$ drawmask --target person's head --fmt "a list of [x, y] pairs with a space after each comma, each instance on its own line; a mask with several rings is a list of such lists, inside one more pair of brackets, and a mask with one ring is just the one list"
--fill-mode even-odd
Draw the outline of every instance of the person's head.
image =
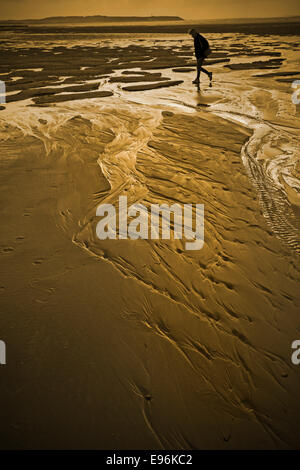
[[188, 34], [192, 36], [194, 39], [198, 33], [198, 31], [196, 29], [192, 28], [193, 29], [189, 29]]

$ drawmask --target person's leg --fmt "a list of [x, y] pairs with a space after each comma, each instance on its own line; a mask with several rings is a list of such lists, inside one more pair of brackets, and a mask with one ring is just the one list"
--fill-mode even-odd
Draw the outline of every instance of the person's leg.
[[204, 72], [206, 75], [210, 76], [211, 74], [211, 72], [208, 72], [205, 68], [201, 67], [200, 66], [200, 71]]
[[204, 72], [210, 79], [211, 82], [212, 79], [212, 72], [207, 71], [206, 69], [202, 67], [202, 65], [205, 59], [203, 59], [200, 67], [200, 71]]
[[199, 83], [200, 79], [201, 65], [202, 67], [203, 59], [201, 58], [197, 58], [197, 76], [195, 80], [194, 79], [193, 83]]
[[202, 58], [198, 58], [197, 61], [197, 76], [193, 83], [199, 83], [200, 81], [200, 75], [201, 71], [205, 73], [210, 78], [210, 82], [212, 82], [212, 72], [207, 71], [206, 69], [202, 67], [203, 63], [205, 59], [204, 57]]

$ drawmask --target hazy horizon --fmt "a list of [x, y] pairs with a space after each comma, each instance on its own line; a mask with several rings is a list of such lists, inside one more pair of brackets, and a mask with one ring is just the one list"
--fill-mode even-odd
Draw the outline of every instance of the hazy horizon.
[[39, 19], [56, 16], [92, 16], [96, 15], [107, 16], [178, 16], [186, 20], [192, 19], [207, 20], [212, 20], [248, 18], [264, 18], [298, 16], [300, 15], [300, 8], [298, 0], [286, 0], [284, 3], [279, 0], [250, 0], [245, 4], [236, 0], [228, 0], [226, 3], [221, 0], [210, 0], [209, 4], [203, 9], [197, 0], [177, 0], [176, 5], [170, 0], [145, 0], [142, 4], [136, 0], [116, 0], [110, 3], [94, 0], [64, 0], [60, 1], [56, 0], [46, 0], [40, 3], [35, 0], [0, 0], [1, 13], [0, 20], [16, 20]]
[[130, 18], [134, 17], [139, 18], [147, 18], [154, 17], [152, 18], [165, 17], [177, 17], [186, 22], [191, 21], [215, 21], [219, 22], [223, 20], [225, 21], [234, 20], [249, 20], [260, 19], [258, 20], [267, 19], [265, 20], [284, 18], [300, 18], [300, 14], [298, 15], [286, 15], [268, 16], [258, 17], [260, 16], [252, 17], [235, 17], [231, 16], [218, 18], [188, 18], [180, 17], [180, 15], [132, 15], [108, 15], [97, 14], [93, 15], [55, 15], [39, 17], [10, 18], [0, 19], [0, 21], [29, 21], [33, 20], [35, 21], [40, 20], [44, 20], [54, 18], [78, 18], [91, 18], [99, 16], [99, 17], [116, 18]]

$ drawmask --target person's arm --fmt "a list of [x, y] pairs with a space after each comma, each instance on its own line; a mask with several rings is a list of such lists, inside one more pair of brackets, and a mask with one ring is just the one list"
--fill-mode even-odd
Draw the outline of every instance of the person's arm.
[[200, 57], [201, 55], [201, 49], [202, 51], [201, 43], [199, 35], [197, 35], [194, 40], [195, 52], [196, 57]]

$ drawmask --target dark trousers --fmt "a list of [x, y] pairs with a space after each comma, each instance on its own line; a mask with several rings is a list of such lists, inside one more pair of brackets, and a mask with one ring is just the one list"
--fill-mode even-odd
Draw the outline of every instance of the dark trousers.
[[209, 76], [210, 74], [206, 69], [202, 67], [203, 64], [205, 60], [205, 57], [197, 57], [197, 78], [199, 79], [201, 71], [205, 73], [205, 74]]

